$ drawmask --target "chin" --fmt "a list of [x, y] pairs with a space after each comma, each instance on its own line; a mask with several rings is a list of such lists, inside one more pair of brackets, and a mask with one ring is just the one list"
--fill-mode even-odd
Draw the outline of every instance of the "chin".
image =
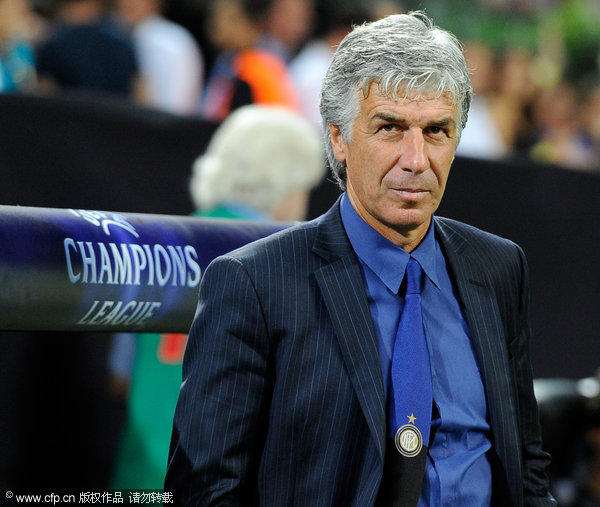
[[402, 210], [392, 215], [390, 222], [397, 227], [400, 227], [410, 229], [415, 229], [425, 224], [428, 225], [432, 214], [431, 212], [418, 209], [411, 209], [409, 210]]

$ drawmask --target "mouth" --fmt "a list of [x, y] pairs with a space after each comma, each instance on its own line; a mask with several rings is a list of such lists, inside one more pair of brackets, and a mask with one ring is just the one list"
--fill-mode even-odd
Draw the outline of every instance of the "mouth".
[[422, 199], [429, 194], [428, 190], [417, 188], [398, 188], [391, 190], [398, 195], [402, 200], [410, 202], [414, 202], [418, 201]]

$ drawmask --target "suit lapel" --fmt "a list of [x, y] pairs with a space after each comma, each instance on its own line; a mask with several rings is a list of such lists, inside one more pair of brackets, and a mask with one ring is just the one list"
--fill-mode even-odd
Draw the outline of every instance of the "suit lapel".
[[496, 299], [487, 280], [486, 270], [493, 269], [493, 266], [482, 266], [471, 243], [468, 243], [452, 225], [436, 218], [436, 232], [445, 254], [450, 272], [464, 310], [466, 320], [470, 329], [472, 342], [481, 371], [486, 392], [491, 425], [494, 436], [496, 450], [502, 463], [506, 466], [518, 451], [518, 447], [507, 449], [506, 442], [515, 442], [513, 422], [517, 420], [516, 411], [513, 400], [508, 369], [508, 356], [502, 321]]
[[384, 456], [386, 423], [384, 389], [376, 339], [358, 260], [351, 247], [342, 224], [338, 204], [324, 216], [320, 225], [313, 251], [328, 261], [314, 273], [319, 286], [336, 333], [346, 366], [360, 404], [382, 460]]

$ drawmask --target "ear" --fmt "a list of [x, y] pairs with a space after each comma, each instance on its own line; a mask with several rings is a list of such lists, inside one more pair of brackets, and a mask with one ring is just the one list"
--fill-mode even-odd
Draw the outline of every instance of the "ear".
[[337, 126], [330, 124], [329, 125], [330, 136], [332, 149], [335, 157], [339, 162], [345, 162], [347, 157], [347, 146], [343, 138], [342, 134], [340, 130]]

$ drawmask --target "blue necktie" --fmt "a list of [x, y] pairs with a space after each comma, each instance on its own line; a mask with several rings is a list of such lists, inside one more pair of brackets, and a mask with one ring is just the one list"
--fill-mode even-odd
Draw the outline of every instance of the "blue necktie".
[[427, 451], [432, 413], [432, 380], [429, 353], [423, 324], [421, 302], [422, 269], [418, 262], [411, 257], [406, 269], [406, 297], [397, 332], [392, 355], [391, 376], [392, 384], [390, 392], [390, 431], [398, 452], [407, 457], [416, 457], [422, 450]]

